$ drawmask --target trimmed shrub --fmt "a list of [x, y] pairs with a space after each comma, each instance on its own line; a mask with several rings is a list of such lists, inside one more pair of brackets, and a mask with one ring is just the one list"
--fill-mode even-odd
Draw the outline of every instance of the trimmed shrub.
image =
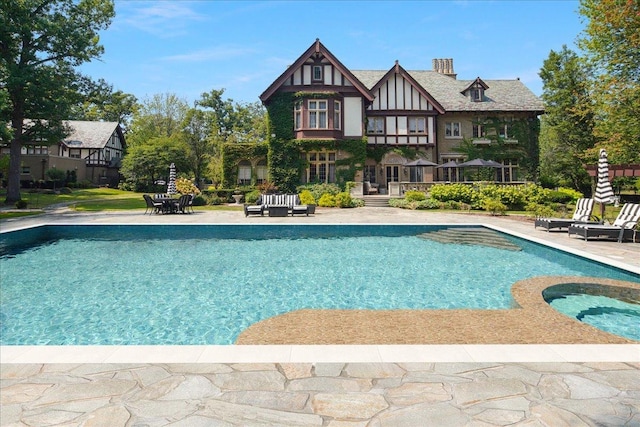
[[181, 194], [193, 194], [197, 195], [200, 194], [200, 191], [196, 185], [190, 180], [186, 178], [178, 178], [175, 183], [176, 185], [176, 191]]
[[499, 200], [487, 198], [483, 200], [482, 204], [484, 209], [492, 215], [504, 215], [508, 207]]
[[436, 184], [430, 188], [430, 196], [434, 199], [443, 202], [454, 201], [472, 204], [474, 200], [473, 195], [473, 190], [471, 186], [463, 184]]
[[15, 202], [15, 205], [17, 209], [26, 209], [28, 204], [26, 200], [19, 200]]
[[319, 198], [318, 202], [318, 206], [325, 207], [335, 207], [336, 205], [336, 198], [333, 194], [325, 193]]
[[316, 200], [310, 190], [306, 189], [300, 192], [299, 196], [301, 203], [305, 205], [316, 204]]
[[422, 201], [426, 200], [426, 195], [424, 192], [412, 190], [411, 191], [407, 191], [404, 196], [405, 200], [409, 202], [415, 202]]
[[257, 190], [253, 190], [246, 193], [245, 194], [245, 202], [249, 204], [255, 204], [260, 196], [262, 194]]
[[317, 201], [325, 194], [329, 194], [334, 196], [342, 191], [340, 187], [335, 184], [320, 183], [316, 184], [310, 184], [298, 187], [298, 191], [309, 190], [312, 194], [313, 198]]
[[335, 203], [337, 207], [344, 208], [348, 208], [353, 207], [352, 199], [350, 194], [347, 192], [339, 192], [335, 197]]

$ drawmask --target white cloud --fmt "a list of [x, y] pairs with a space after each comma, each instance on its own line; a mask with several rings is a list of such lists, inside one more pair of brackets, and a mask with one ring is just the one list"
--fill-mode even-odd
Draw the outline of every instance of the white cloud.
[[175, 62], [194, 62], [217, 61], [226, 60], [233, 58], [255, 53], [254, 49], [242, 47], [222, 46], [217, 47], [208, 48], [182, 54], [169, 56], [161, 58], [161, 60]]
[[164, 38], [168, 38], [186, 34], [188, 31], [189, 24], [195, 21], [202, 21], [207, 19], [207, 17], [197, 13], [190, 7], [190, 2], [162, 2], [141, 2], [129, 3], [127, 7], [121, 12], [124, 17], [122, 21], [126, 25], [134, 27], [142, 31]]

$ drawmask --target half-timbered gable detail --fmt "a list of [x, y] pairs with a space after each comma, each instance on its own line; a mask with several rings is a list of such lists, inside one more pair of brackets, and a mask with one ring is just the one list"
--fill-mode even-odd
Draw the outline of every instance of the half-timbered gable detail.
[[[375, 98], [367, 110], [367, 129], [368, 143], [373, 145], [384, 144], [420, 145], [425, 146], [435, 144], [435, 117], [439, 114], [445, 113], [443, 107], [405, 70], [396, 61], [395, 65], [372, 87], [371, 91]], [[355, 71], [356, 76], [360, 73]]]
[[317, 39], [278, 79], [277, 78], [259, 98], [268, 106], [271, 97], [277, 92], [294, 92], [296, 100], [292, 113], [294, 117], [294, 130], [296, 139], [337, 139], [359, 137], [363, 136], [364, 109], [374, 99], [369, 90]]

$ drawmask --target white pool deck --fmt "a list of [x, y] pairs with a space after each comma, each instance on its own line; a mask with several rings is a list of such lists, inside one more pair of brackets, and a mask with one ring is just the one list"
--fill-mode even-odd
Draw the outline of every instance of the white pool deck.
[[[215, 346], [0, 346], [0, 426], [135, 426], [327, 426], [331, 427], [462, 426], [640, 426], [640, 344], [456, 345], [241, 345]], [[143, 215], [142, 211], [86, 214], [60, 209], [35, 217], [7, 220], [0, 223], [1, 232], [42, 224], [321, 224], [367, 223], [372, 224], [482, 224], [640, 274], [640, 244], [597, 241], [585, 242], [565, 234], [535, 230], [532, 222], [505, 217], [402, 210], [389, 208], [360, 208], [356, 209], [318, 209], [315, 216], [291, 218], [246, 217], [239, 211], [198, 211], [191, 215]]]
[[[640, 362], [640, 343], [627, 345], [564, 344], [552, 345], [383, 345], [374, 346], [362, 345], [310, 346], [306, 345], [160, 346], [0, 346], [0, 363], [225, 363], [240, 362], [244, 363], [369, 362], [566, 362]], [[4, 220], [0, 226], [0, 231], [4, 232], [42, 224], [351, 224], [475, 224], [487, 226], [640, 274], [640, 243], [621, 243], [610, 241], [587, 241], [569, 236], [564, 232], [547, 232], [541, 229], [534, 229], [532, 222], [508, 216], [504, 217], [459, 213], [445, 213], [430, 211], [414, 211], [389, 208], [365, 208], [352, 209], [317, 208], [316, 215], [291, 217], [245, 216], [239, 211], [201, 211], [188, 215], [144, 215], [142, 211], [80, 213], [64, 208], [51, 210], [39, 216]]]

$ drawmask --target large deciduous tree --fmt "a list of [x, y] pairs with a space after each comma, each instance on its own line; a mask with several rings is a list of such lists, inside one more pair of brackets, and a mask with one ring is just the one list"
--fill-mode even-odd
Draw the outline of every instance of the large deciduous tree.
[[113, 85], [107, 83], [104, 79], [100, 79], [96, 82], [89, 79], [86, 78], [81, 91], [84, 98], [82, 102], [74, 106], [68, 119], [75, 120], [102, 121], [118, 122], [126, 132], [128, 130], [133, 116], [139, 106], [136, 97], [131, 94], [127, 94], [119, 90], [114, 92]]
[[541, 139], [541, 166], [544, 177], [558, 184], [572, 187], [583, 192], [589, 189], [589, 177], [582, 165], [584, 152], [594, 146], [595, 140], [593, 135], [594, 121], [590, 89], [590, 74], [576, 53], [564, 46], [560, 52], [551, 51], [548, 58], [544, 62], [540, 74], [544, 87], [542, 98], [545, 103], [546, 113], [544, 119], [545, 131]]
[[[596, 105], [596, 121], [594, 133], [599, 140], [598, 147], [607, 147], [610, 163], [640, 163], [640, 2], [636, 0], [580, 0], [579, 13], [588, 20], [583, 36], [578, 40], [578, 45], [585, 53], [585, 58], [595, 72], [593, 95]], [[597, 155], [596, 150], [592, 150], [593, 158]]]
[[[0, 0], [0, 93], [0, 99], [8, 98], [9, 102], [0, 103], [0, 122], [11, 124], [10, 149], [10, 163], [6, 203], [20, 201], [20, 158], [22, 144], [38, 139], [47, 140], [64, 136], [68, 131], [62, 124], [73, 105], [79, 102], [78, 86], [80, 78], [74, 67], [101, 55], [104, 49], [99, 43], [98, 32], [108, 27], [115, 13], [113, 2], [109, 0]], [[34, 120], [25, 127], [25, 119]]]

